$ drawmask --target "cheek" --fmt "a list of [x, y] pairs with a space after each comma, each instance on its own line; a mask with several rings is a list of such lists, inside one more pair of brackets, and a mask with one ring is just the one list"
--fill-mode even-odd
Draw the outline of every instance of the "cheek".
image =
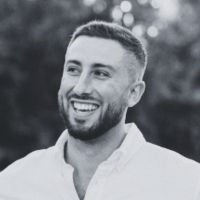
[[107, 86], [105, 90], [104, 95], [105, 99], [104, 97], [105, 102], [107, 102], [109, 104], [114, 104], [118, 105], [119, 103], [119, 105], [123, 104], [124, 105], [128, 105], [128, 93], [126, 87], [124, 87], [120, 83], [118, 84], [113, 84], [109, 85], [109, 87]]
[[111, 83], [107, 84], [104, 85], [104, 84], [99, 85], [98, 89], [99, 93], [103, 98], [105, 103], [108, 102], [108, 103], [110, 102], [114, 102], [118, 100], [119, 100], [119, 99], [121, 96], [122, 91], [120, 87], [118, 85]]
[[61, 82], [60, 87], [59, 91], [60, 89], [60, 93], [64, 94], [68, 93], [68, 91], [72, 90], [73, 86], [74, 88], [75, 82], [75, 81], [70, 79], [69, 77], [63, 76]]

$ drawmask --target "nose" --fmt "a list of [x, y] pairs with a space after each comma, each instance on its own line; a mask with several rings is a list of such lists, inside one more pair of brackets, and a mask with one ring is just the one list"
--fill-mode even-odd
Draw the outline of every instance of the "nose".
[[76, 93], [77, 95], [90, 94], [91, 94], [92, 90], [92, 86], [90, 82], [88, 74], [84, 73], [82, 73], [76, 83], [73, 90], [75, 94]]

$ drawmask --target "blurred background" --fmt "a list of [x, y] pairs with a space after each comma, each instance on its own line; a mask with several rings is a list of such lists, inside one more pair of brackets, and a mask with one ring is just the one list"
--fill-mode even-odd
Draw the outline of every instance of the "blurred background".
[[64, 128], [63, 124], [57, 109], [57, 93], [61, 78], [65, 52], [68, 42], [73, 31], [77, 26], [93, 19], [98, 19], [115, 22], [127, 27], [142, 40], [148, 51], [149, 61], [145, 78], [147, 88], [142, 100], [137, 106], [128, 111], [127, 122], [135, 121], [147, 140], [176, 151], [196, 161], [200, 161], [200, 26], [199, 22], [200, 16], [200, 1], [196, 0], [70, 0], [0, 0], [0, 170], [4, 169], [9, 164], [34, 150], [48, 147], [54, 144]]

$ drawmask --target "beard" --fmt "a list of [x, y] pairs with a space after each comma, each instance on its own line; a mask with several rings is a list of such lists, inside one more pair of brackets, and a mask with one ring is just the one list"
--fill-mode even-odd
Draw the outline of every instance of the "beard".
[[59, 110], [61, 115], [64, 121], [64, 123], [67, 129], [68, 129], [68, 133], [73, 137], [80, 140], [87, 141], [99, 138], [112, 128], [118, 124], [121, 120], [125, 111], [126, 105], [122, 103], [118, 102], [113, 102], [109, 104], [107, 109], [104, 113], [100, 115], [99, 120], [94, 123], [91, 127], [84, 127], [81, 125], [85, 122], [81, 120], [77, 120], [76, 119], [77, 123], [76, 125], [71, 123], [69, 113], [69, 105], [67, 106], [67, 110], [65, 110], [64, 104], [62, 95], [58, 98]]

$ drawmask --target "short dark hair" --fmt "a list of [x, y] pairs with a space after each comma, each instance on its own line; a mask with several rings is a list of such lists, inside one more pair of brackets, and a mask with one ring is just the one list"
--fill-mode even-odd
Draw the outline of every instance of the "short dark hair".
[[147, 62], [147, 54], [145, 49], [140, 40], [135, 36], [134, 36], [132, 32], [126, 28], [115, 23], [108, 22], [102, 21], [98, 21], [94, 20], [96, 21], [91, 21], [81, 26], [80, 26], [75, 30], [69, 43], [69, 47], [77, 37], [84, 35], [84, 36], [97, 37], [107, 39], [111, 39], [117, 41], [127, 50], [133, 53], [140, 64], [145, 67]]
[[97, 37], [106, 39], [110, 39], [114, 40], [118, 42], [129, 52], [133, 53], [135, 56], [140, 65], [144, 68], [146, 67], [147, 59], [147, 55], [146, 51], [141, 42], [131, 31], [115, 23], [108, 22], [102, 21], [98, 21], [94, 20], [96, 21], [91, 21], [83, 25], [78, 27], [74, 32], [68, 46], [72, 44], [74, 40], [80, 36], [84, 36]]

